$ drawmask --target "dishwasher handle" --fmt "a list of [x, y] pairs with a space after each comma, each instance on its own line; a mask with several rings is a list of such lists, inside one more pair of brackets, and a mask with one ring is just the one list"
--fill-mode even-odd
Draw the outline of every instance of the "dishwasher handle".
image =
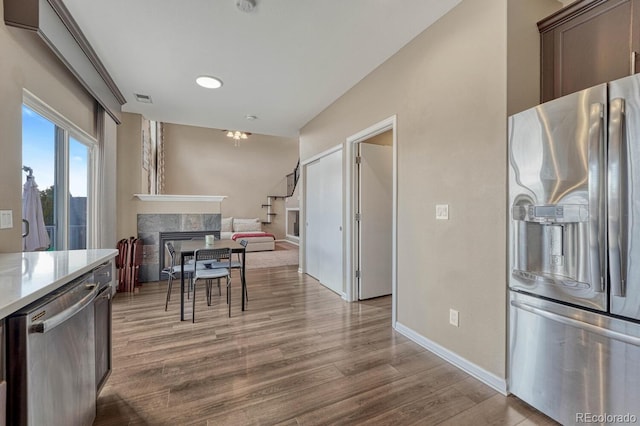
[[91, 288], [91, 292], [74, 304], [62, 312], [46, 320], [32, 324], [30, 328], [31, 332], [36, 333], [45, 333], [60, 325], [81, 311], [94, 301], [99, 291], [99, 287], [95, 284], [86, 284], [84, 288]]

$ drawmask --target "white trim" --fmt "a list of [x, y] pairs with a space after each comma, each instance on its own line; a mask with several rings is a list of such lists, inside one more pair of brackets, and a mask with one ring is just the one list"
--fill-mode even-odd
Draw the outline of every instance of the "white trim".
[[347, 143], [353, 143], [363, 141], [371, 138], [391, 129], [396, 123], [396, 114], [383, 120], [347, 138]]
[[338, 144], [309, 158], [302, 161], [301, 162], [301, 166], [305, 166], [317, 160], [326, 156], [342, 149], [343, 145], [342, 144]]
[[398, 322], [394, 326], [395, 330], [446, 361], [481, 381], [503, 395], [508, 395], [507, 384], [506, 378], [502, 378], [486, 370], [433, 341], [425, 337], [408, 327]]
[[355, 225], [355, 207], [356, 199], [355, 176], [356, 170], [354, 162], [356, 145], [357, 144], [392, 129], [393, 147], [393, 164], [392, 219], [392, 324], [396, 324], [397, 318], [397, 221], [398, 199], [398, 165], [397, 116], [393, 115], [351, 136], [346, 139], [346, 162], [348, 171], [345, 175], [345, 186], [347, 191], [345, 211], [345, 234], [346, 238], [345, 251], [345, 261], [347, 301], [356, 301], [358, 292], [355, 276]]
[[[295, 242], [291, 241], [289, 241], [297, 245], [298, 245], [299, 241], [299, 236], [296, 236], [292, 234], [289, 234], [289, 217], [288, 213], [291, 211], [297, 211], [298, 213], [298, 224], [300, 224], [300, 208], [298, 207], [286, 207], [285, 210], [285, 234], [286, 238], [290, 238], [295, 240]], [[300, 230], [300, 225], [299, 228]]]
[[23, 104], [24, 104], [37, 113], [60, 127], [65, 128], [65, 130], [69, 131], [71, 137], [79, 140], [86, 139], [86, 142], [90, 142], [97, 146], [99, 141], [93, 136], [88, 133], [69, 120], [57, 111], [49, 106], [39, 98], [28, 90], [23, 88]]
[[[63, 146], [55, 148], [55, 163], [61, 166], [60, 170], [56, 170], [56, 178], [65, 192], [70, 190], [69, 174], [71, 165], [69, 156], [70, 146], [70, 140], [73, 139], [87, 148], [87, 183], [86, 226], [87, 238], [85, 242], [87, 248], [97, 248], [99, 244], [99, 214], [98, 199], [102, 196], [100, 186], [100, 147], [98, 139], [75, 124], [28, 90], [23, 88], [22, 104], [50, 122], [57, 128], [55, 136], [56, 143], [60, 142]], [[69, 249], [69, 214], [70, 206], [68, 202], [57, 202], [57, 222], [64, 225], [57, 229], [58, 234], [57, 241], [50, 241], [58, 250]], [[66, 198], [61, 191], [58, 196]]]
[[299, 246], [299, 243], [295, 241], [293, 241], [286, 239], [276, 239], [275, 242], [284, 242], [289, 243], [296, 246]]
[[163, 202], [222, 202], [227, 196], [201, 195], [183, 195], [151, 194], [134, 194], [134, 198], [135, 197], [142, 201]]

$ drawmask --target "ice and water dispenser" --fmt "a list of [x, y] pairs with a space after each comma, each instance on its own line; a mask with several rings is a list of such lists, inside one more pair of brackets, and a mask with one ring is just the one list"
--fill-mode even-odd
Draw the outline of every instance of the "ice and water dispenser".
[[588, 206], [575, 204], [536, 205], [522, 201], [512, 207], [513, 231], [513, 242], [512, 274], [514, 278], [526, 285], [545, 284], [554, 284], [576, 289], [589, 287], [590, 275], [588, 264], [588, 253], [584, 252], [584, 247], [588, 247]]

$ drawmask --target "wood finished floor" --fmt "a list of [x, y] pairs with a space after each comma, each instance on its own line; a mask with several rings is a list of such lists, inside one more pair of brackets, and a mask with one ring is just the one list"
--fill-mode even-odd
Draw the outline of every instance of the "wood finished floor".
[[404, 425], [527, 425], [556, 423], [514, 397], [505, 397], [391, 329], [391, 297], [349, 304], [308, 276], [297, 273], [297, 266], [247, 271], [250, 301], [246, 312], [241, 313], [238, 280], [235, 272], [231, 319], [227, 317], [224, 289], [222, 297], [215, 295], [212, 307], [206, 306], [204, 291], [199, 291], [196, 301], [196, 323], [179, 321], [179, 285], [175, 286], [168, 312], [164, 311], [165, 283], [146, 283], [136, 295], [118, 294], [113, 302], [113, 371], [98, 400], [96, 425], [238, 425], [269, 424], [295, 425], [338, 424]]

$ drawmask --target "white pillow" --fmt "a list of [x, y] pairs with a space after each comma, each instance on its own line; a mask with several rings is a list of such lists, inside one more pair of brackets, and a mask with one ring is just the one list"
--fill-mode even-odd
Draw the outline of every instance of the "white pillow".
[[221, 221], [221, 232], [232, 232], [233, 221], [234, 219], [233, 217], [230, 217], [226, 218], [222, 218]]
[[233, 222], [233, 232], [258, 232], [262, 231], [261, 226], [260, 220], [258, 218], [254, 219], [239, 219], [235, 218]]

